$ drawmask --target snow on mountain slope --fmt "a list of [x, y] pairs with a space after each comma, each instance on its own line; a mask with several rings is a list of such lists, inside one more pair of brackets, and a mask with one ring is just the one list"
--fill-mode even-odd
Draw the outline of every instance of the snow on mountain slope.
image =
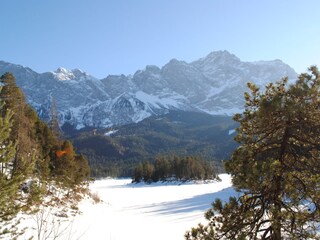
[[226, 51], [218, 51], [211, 53], [205, 57], [190, 63], [173, 59], [161, 68], [149, 65], [143, 70], [139, 70], [133, 76], [117, 75], [111, 75], [103, 79], [99, 80], [78, 69], [72, 70], [60, 68], [53, 72], [48, 72], [39, 74], [28, 68], [0, 61], [0, 74], [11, 71], [16, 77], [17, 83], [24, 91], [28, 101], [38, 112], [43, 119], [48, 120], [52, 98], [56, 101], [61, 124], [68, 122], [78, 128], [86, 126], [101, 127], [131, 123], [140, 121], [146, 117], [165, 113], [169, 110], [198, 111], [218, 115], [224, 114], [231, 115], [243, 109], [243, 93], [247, 90], [246, 83], [250, 81], [263, 88], [268, 82], [274, 82], [286, 76], [293, 80], [297, 75], [294, 70], [280, 60], [252, 62], [243, 62], [234, 55]]

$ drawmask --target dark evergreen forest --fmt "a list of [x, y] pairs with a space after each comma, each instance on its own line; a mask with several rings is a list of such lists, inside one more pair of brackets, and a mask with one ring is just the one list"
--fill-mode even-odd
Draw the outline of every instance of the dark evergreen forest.
[[147, 161], [140, 163], [135, 167], [134, 171], [134, 175], [132, 176], [133, 182], [137, 183], [143, 181], [148, 183], [162, 181], [179, 181], [202, 180], [212, 180], [217, 178], [216, 170], [214, 166], [214, 162], [205, 161], [199, 158], [191, 157], [178, 157], [176, 156], [171, 159], [170, 158], [160, 157], [156, 158], [154, 164], [151, 164]]
[[[218, 172], [223, 172], [222, 160], [228, 159], [237, 145], [233, 139], [235, 134], [230, 134], [230, 130], [234, 130], [238, 125], [231, 117], [225, 116], [212, 116], [204, 113], [196, 112], [171, 111], [165, 115], [149, 117], [140, 122], [127, 125], [104, 129], [83, 129], [79, 131], [74, 130], [69, 124], [62, 127], [67, 137], [71, 139], [78, 152], [86, 156], [89, 162], [93, 177], [112, 176], [117, 177], [130, 177], [133, 175], [135, 166], [141, 162], [147, 161], [153, 164], [156, 158], [160, 157], [171, 158], [175, 156], [184, 157], [190, 156], [203, 159], [214, 163]], [[111, 131], [115, 132], [111, 136], [105, 134]]]
[[[76, 153], [71, 142], [60, 138], [57, 135], [45, 122], [41, 121], [37, 114], [26, 102], [23, 93], [16, 85], [14, 75], [7, 73], [0, 77], [1, 84], [0, 99], [0, 214], [0, 237], [4, 234], [12, 234], [12, 240], [18, 234], [14, 225], [10, 222], [19, 212], [32, 213], [37, 212], [42, 205], [66, 205], [70, 204], [74, 205], [86, 194], [88, 181], [90, 180], [90, 171], [88, 162], [84, 156]], [[56, 119], [52, 118], [50, 124], [54, 127]]]

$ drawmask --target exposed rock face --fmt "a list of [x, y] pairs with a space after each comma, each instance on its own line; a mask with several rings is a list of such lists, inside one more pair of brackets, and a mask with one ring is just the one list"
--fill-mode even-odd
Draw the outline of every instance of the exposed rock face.
[[43, 119], [48, 120], [52, 98], [56, 101], [61, 123], [68, 122], [78, 128], [86, 126], [103, 127], [141, 121], [143, 119], [150, 116], [164, 113], [171, 109], [187, 111], [199, 111], [217, 115], [226, 114], [230, 115], [243, 110], [243, 93], [247, 90], [246, 83], [250, 81], [263, 88], [267, 83], [277, 81], [286, 76], [293, 80], [297, 75], [291, 67], [279, 60], [252, 62], [243, 62], [234, 55], [226, 51], [218, 51], [196, 61], [188, 63], [174, 59], [160, 69], [156, 66], [148, 66], [143, 70], [139, 70], [132, 76], [121, 75], [117, 76], [112, 76], [99, 80], [78, 69], [72, 70], [60, 68], [53, 72], [37, 73], [29, 68], [0, 61], [0, 74], [11, 71], [15, 76], [18, 84], [24, 91], [28, 101], [37, 111]]

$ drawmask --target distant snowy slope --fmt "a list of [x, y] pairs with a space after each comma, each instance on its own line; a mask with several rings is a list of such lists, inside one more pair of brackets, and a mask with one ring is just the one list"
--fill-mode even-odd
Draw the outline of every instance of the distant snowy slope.
[[48, 120], [51, 102], [53, 97], [57, 103], [61, 124], [68, 122], [79, 129], [85, 126], [98, 127], [105, 127], [115, 125], [120, 125], [140, 121], [149, 116], [162, 114], [171, 110], [196, 111], [219, 115], [231, 115], [242, 110], [243, 104], [243, 94], [246, 90], [246, 82], [251, 81], [262, 87], [269, 82], [275, 82], [285, 76], [294, 79], [297, 75], [294, 70], [280, 60], [252, 62], [243, 62], [234, 55], [226, 51], [219, 51], [211, 53], [207, 56], [196, 61], [188, 63], [174, 59], [161, 68], [150, 65], [131, 76], [119, 75], [111, 75], [103, 79], [99, 80], [78, 69], [70, 70], [60, 67], [55, 72], [37, 73], [29, 68], [0, 61], [0, 74], [11, 72], [16, 76], [18, 85], [23, 89], [29, 102], [38, 112], [42, 118]]

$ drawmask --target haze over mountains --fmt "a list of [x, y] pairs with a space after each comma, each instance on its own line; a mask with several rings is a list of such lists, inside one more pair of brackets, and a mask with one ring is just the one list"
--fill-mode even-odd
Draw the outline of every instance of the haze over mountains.
[[138, 122], [150, 116], [163, 114], [171, 110], [177, 110], [208, 113], [212, 115], [231, 115], [237, 112], [241, 112], [244, 104], [243, 93], [247, 90], [246, 83], [250, 81], [263, 88], [267, 83], [277, 81], [286, 75], [291, 79], [296, 78], [297, 74], [292, 68], [280, 60], [251, 62], [243, 62], [234, 55], [226, 51], [219, 51], [211, 53], [205, 57], [190, 63], [173, 59], [161, 68], [149, 65], [143, 70], [139, 70], [133, 75], [110, 75], [103, 79], [98, 79], [78, 69], [72, 70], [60, 68], [53, 72], [38, 73], [27, 67], [0, 61], [0, 74], [10, 72], [15, 75], [18, 86], [22, 88], [28, 101], [37, 111], [43, 119], [48, 120], [50, 116], [50, 109], [53, 98], [56, 102], [61, 124], [68, 122], [78, 129], [86, 126], [99, 128]]

